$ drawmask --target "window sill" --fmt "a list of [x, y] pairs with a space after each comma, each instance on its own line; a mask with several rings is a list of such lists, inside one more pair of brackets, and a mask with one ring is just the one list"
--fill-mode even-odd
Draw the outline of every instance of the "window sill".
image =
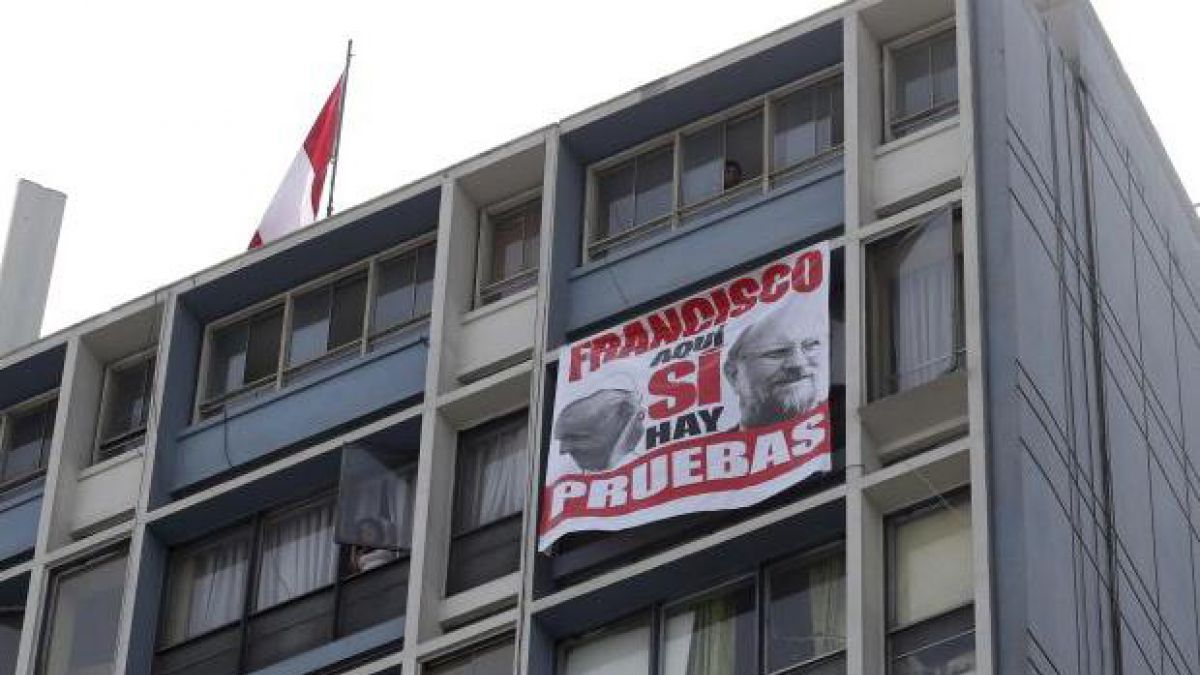
[[[200, 421], [184, 429], [178, 434], [177, 439], [181, 440], [201, 433], [208, 429], [222, 425], [232, 420], [249, 414], [273, 403], [367, 365], [420, 343], [428, 341], [427, 330], [410, 330], [410, 333], [373, 349], [366, 354], [335, 365], [326, 370], [311, 373], [309, 377], [257, 398], [232, 410], [227, 410]], [[427, 324], [420, 324], [424, 328]]]
[[462, 324], [470, 323], [492, 314], [500, 312], [513, 305], [519, 304], [536, 295], [537, 291], [537, 283], [493, 302], [479, 306], [466, 312], [462, 317]]
[[937, 121], [901, 137], [890, 140], [878, 146], [875, 151], [875, 157], [881, 157], [899, 151], [906, 147], [916, 144], [930, 137], [935, 136], [950, 129], [957, 128], [960, 123], [959, 115], [954, 115], [948, 118]]
[[442, 602], [439, 609], [439, 622], [444, 626], [458, 626], [499, 611], [515, 603], [520, 584], [521, 572], [517, 571], [446, 598]]
[[968, 428], [967, 375], [966, 370], [961, 368], [922, 384], [872, 401], [859, 409], [859, 415], [878, 459], [885, 464], [902, 459], [911, 454], [938, 444], [965, 432]]
[[142, 444], [124, 451], [114, 456], [84, 468], [79, 475], [78, 480], [82, 481], [98, 474], [104, 473], [116, 467], [132, 461], [139, 460], [143, 457], [145, 445]]
[[44, 471], [39, 473], [25, 480], [0, 487], [0, 513], [11, 510], [42, 496], [44, 485]]
[[844, 171], [843, 155], [838, 153], [789, 179], [785, 183], [753, 197], [734, 201], [725, 208], [721, 208], [665, 231], [655, 231], [619, 250], [610, 252], [601, 259], [587, 261], [571, 271], [568, 277], [572, 280], [586, 276], [674, 240], [728, 219], [732, 217], [821, 182]]

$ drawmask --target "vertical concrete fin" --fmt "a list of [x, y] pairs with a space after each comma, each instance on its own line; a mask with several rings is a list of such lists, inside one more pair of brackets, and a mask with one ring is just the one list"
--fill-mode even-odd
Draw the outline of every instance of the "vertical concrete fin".
[[0, 261], [0, 355], [37, 340], [40, 335], [67, 195], [21, 178], [18, 184], [3, 257]]

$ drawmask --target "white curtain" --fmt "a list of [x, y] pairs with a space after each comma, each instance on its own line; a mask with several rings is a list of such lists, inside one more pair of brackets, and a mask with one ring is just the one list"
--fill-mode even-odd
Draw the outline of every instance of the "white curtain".
[[337, 541], [344, 544], [397, 550], [409, 548], [411, 540], [413, 489], [415, 478], [415, 465], [396, 467], [391, 453], [364, 446], [348, 445], [344, 450], [339, 492]]
[[651, 632], [649, 622], [642, 622], [637, 624], [611, 631], [572, 646], [566, 655], [565, 675], [650, 675], [650, 654]]
[[182, 641], [230, 623], [241, 617], [243, 610], [249, 553], [249, 541], [244, 535], [219, 541], [187, 554], [172, 569], [172, 587], [168, 639], [172, 643]]
[[930, 381], [955, 367], [955, 274], [950, 212], [946, 211], [938, 215], [928, 224], [909, 233], [896, 252], [896, 261], [892, 283], [892, 336], [895, 371], [894, 391], [901, 391]]
[[286, 514], [267, 523], [264, 527], [256, 606], [260, 610], [273, 606], [333, 583], [336, 575], [337, 549], [333, 536], [334, 520], [334, 505], [332, 501], [323, 501]]
[[527, 423], [523, 415], [518, 422], [506, 423], [501, 427], [468, 437], [460, 449], [457, 493], [459, 502], [457, 506], [458, 524], [456, 530], [461, 533], [496, 521], [523, 510], [526, 472]]
[[842, 556], [840, 554], [813, 564], [809, 570], [809, 581], [810, 613], [814, 656], [834, 652], [845, 648], [846, 619], [845, 612], [845, 576]]

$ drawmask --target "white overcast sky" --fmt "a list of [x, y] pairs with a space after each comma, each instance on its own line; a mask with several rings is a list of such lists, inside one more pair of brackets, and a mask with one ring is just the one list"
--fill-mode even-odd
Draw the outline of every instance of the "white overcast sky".
[[[729, 1], [687, 0], [608, 0], [604, 2], [313, 2], [37, 1], [0, 1], [0, 239], [4, 236], [17, 178], [22, 176], [69, 194], [43, 331], [52, 332], [244, 251], [245, 245], [342, 66], [346, 38], [356, 40], [335, 202], [345, 208], [835, 4], [827, 0]], [[1200, 200], [1200, 96], [1193, 85], [1200, 6], [1195, 0], [1093, 0], [1189, 191]]]

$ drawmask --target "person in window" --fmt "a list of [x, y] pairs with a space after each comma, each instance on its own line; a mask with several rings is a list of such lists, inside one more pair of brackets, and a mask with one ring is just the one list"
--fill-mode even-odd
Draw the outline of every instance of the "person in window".
[[739, 398], [740, 429], [755, 428], [779, 423], [810, 411], [820, 403], [819, 397], [825, 389], [821, 380], [826, 375], [822, 371], [825, 338], [806, 329], [803, 321], [796, 321], [796, 316], [785, 306], [773, 312], [741, 332], [728, 351], [723, 368], [724, 374]]
[[637, 394], [625, 389], [601, 389], [565, 406], [555, 422], [554, 437], [560, 441], [560, 451], [570, 456], [581, 470], [587, 472], [603, 471], [620, 465], [635, 448], [644, 432], [643, 422], [645, 414], [641, 408]]
[[734, 160], [726, 160], [724, 166], [724, 172], [723, 189], [728, 190], [740, 184], [743, 180], [744, 173], [740, 164]]
[[[391, 550], [364, 545], [353, 546], [351, 557], [351, 564], [354, 572], [358, 573], [365, 572], [378, 568], [396, 559], [397, 553]], [[359, 542], [369, 542], [382, 544], [385, 540], [385, 533], [384, 524], [377, 518], [361, 518], [356, 525]]]

